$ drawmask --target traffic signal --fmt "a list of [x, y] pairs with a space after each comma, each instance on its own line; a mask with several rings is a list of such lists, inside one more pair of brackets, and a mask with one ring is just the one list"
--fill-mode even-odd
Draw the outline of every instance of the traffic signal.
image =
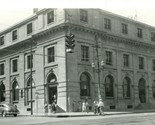
[[66, 47], [66, 51], [69, 53], [73, 53], [73, 50], [75, 46], [75, 42], [74, 44], [75, 40], [74, 37], [76, 36], [71, 33], [67, 35], [66, 34], [65, 41]]

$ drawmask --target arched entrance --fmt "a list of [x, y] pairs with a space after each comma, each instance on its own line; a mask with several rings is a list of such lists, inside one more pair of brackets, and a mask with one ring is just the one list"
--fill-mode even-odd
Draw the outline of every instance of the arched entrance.
[[139, 89], [139, 98], [141, 103], [146, 103], [146, 94], [145, 85], [145, 81], [142, 77], [139, 81], [138, 87]]
[[90, 75], [86, 72], [85, 72], [81, 74], [80, 79], [80, 96], [83, 97], [89, 97], [90, 95], [90, 76], [89, 78]]
[[0, 83], [0, 102], [6, 101], [5, 100], [5, 86], [2, 80]]
[[52, 104], [55, 100], [55, 103], [57, 103], [57, 88], [58, 82], [57, 84], [57, 79], [54, 73], [50, 73], [47, 78], [47, 92], [48, 96], [46, 97], [48, 97], [47, 102], [48, 100], [48, 104]]

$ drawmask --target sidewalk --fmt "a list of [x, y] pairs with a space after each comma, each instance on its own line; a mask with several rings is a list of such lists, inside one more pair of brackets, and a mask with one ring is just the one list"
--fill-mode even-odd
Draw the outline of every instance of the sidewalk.
[[[33, 115], [32, 116], [37, 117], [55, 117], [59, 118], [64, 117], [79, 117], [94, 116], [98, 116], [96, 115], [92, 112], [87, 113], [85, 112], [67, 112], [65, 113], [57, 113], [53, 114], [55, 113], [41, 114], [35, 114]], [[140, 113], [147, 113], [151, 112], [149, 113], [154, 112], [155, 114], [155, 109], [151, 110], [137, 110], [123, 111], [106, 111], [105, 110], [104, 115], [118, 115], [125, 114]], [[21, 115], [22, 116], [30, 116], [32, 115]]]

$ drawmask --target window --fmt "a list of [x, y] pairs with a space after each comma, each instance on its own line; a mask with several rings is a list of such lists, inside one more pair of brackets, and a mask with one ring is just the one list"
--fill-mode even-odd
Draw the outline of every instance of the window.
[[16, 40], [17, 38], [17, 30], [16, 30], [12, 32], [12, 40]]
[[12, 72], [17, 72], [18, 70], [18, 64], [16, 63], [18, 63], [17, 59], [13, 60], [12, 61]]
[[153, 32], [151, 32], [151, 41], [155, 41], [155, 33]]
[[80, 77], [80, 96], [90, 96], [90, 79], [88, 73], [82, 73]]
[[86, 22], [88, 22], [88, 14], [87, 10], [81, 9], [80, 10], [80, 20]]
[[84, 61], [89, 61], [89, 47], [87, 46], [83, 46], [82, 44], [81, 49], [81, 58], [82, 56], [81, 60]]
[[108, 75], [105, 79], [105, 96], [108, 97], [113, 97], [114, 96], [114, 92], [112, 91], [114, 91], [113, 86], [114, 81], [112, 76], [110, 75]]
[[144, 69], [144, 57], [139, 57], [139, 69]]
[[4, 63], [1, 63], [0, 66], [0, 75], [4, 75]]
[[[27, 69], [33, 68], [33, 55], [31, 56], [32, 55], [28, 55], [27, 58]], [[32, 64], [32, 68], [31, 66]], [[31, 59], [31, 57], [32, 57], [32, 58]]]
[[122, 23], [122, 33], [124, 34], [128, 34], [128, 29], [127, 24]]
[[155, 71], [155, 59], [153, 59], [152, 62], [152, 70]]
[[1, 37], [0, 38], [0, 46], [4, 45], [4, 36], [3, 36]]
[[28, 23], [30, 24], [27, 24], [27, 34], [33, 33], [32, 32], [32, 23]]
[[137, 37], [142, 38], [143, 37], [142, 30], [141, 28], [137, 28]]
[[124, 67], [129, 67], [129, 55], [125, 54], [123, 54], [124, 62]]
[[110, 31], [111, 27], [111, 20], [106, 18], [104, 18], [104, 25], [105, 29], [109, 29]]
[[47, 57], [48, 55], [47, 59], [49, 60], [47, 60], [49, 64], [50, 63], [55, 61], [55, 51], [54, 47], [51, 47], [47, 49]]
[[47, 13], [47, 24], [49, 24], [53, 22], [54, 22], [54, 11], [50, 11], [52, 12]]
[[123, 94], [124, 98], [130, 98], [131, 97], [130, 92], [130, 79], [127, 77], [125, 77], [123, 81]]
[[108, 51], [106, 51], [106, 65], [112, 65], [112, 52]]
[[16, 79], [13, 83], [12, 90], [12, 101], [18, 101], [19, 99], [19, 87], [17, 82]]

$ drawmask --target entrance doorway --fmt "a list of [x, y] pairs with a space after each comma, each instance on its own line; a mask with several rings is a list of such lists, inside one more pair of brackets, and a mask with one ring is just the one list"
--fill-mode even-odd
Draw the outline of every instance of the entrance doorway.
[[139, 98], [141, 103], [146, 103], [146, 94], [145, 85], [145, 81], [142, 77], [139, 81]]
[[48, 102], [49, 100], [49, 104], [52, 104], [55, 100], [57, 104], [57, 86], [49, 85], [49, 91], [48, 92], [49, 96], [47, 97], [49, 97]]
[[57, 103], [57, 85], [58, 87], [57, 79], [54, 73], [53, 72], [49, 74], [47, 78], [47, 91], [48, 97], [47, 95], [48, 99], [47, 97], [48, 104], [51, 104], [52, 105], [55, 100], [55, 103]]

